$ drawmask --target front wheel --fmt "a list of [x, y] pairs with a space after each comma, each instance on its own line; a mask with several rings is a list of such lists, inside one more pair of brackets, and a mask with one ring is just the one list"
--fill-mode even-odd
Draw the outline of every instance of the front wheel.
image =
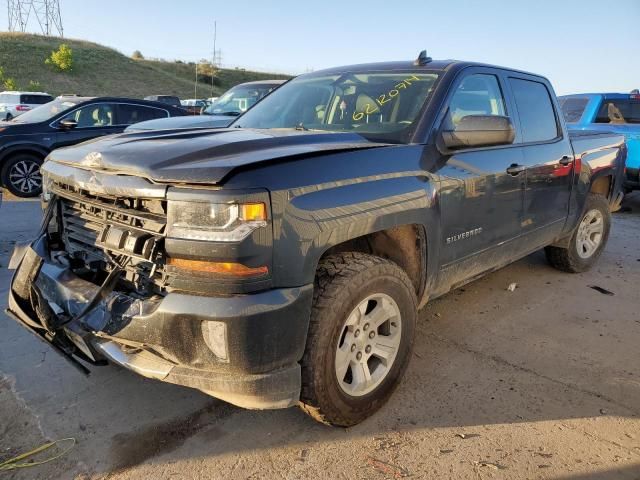
[[414, 287], [404, 271], [393, 262], [370, 255], [352, 252], [329, 256], [321, 261], [317, 272], [314, 293], [314, 300], [306, 349], [302, 362], [302, 381], [301, 408], [317, 420], [330, 425], [351, 426], [364, 420], [384, 405], [395, 389], [404, 374], [411, 355], [417, 312], [417, 303]]
[[573, 273], [583, 272], [591, 268], [603, 251], [609, 236], [611, 225], [611, 215], [608, 201], [604, 196], [596, 194], [590, 194], [587, 198], [586, 207], [578, 225], [572, 235], [568, 247], [561, 247], [549, 246], [545, 248], [546, 257], [550, 264], [557, 269]]
[[15, 196], [26, 198], [38, 196], [42, 190], [42, 178], [40, 172], [40, 167], [43, 161], [39, 157], [29, 154], [19, 154], [6, 161], [1, 170], [1, 177], [3, 185]]

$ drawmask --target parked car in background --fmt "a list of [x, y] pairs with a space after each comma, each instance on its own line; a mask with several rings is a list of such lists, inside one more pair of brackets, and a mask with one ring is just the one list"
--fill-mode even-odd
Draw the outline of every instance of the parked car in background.
[[233, 87], [226, 92], [215, 102], [203, 110], [199, 117], [189, 117], [153, 120], [137, 124], [126, 129], [127, 132], [155, 130], [194, 128], [222, 128], [227, 126], [240, 115], [249, 109], [273, 90], [283, 84], [286, 80], [265, 80], [240, 84]]
[[150, 96], [144, 97], [144, 100], [153, 101], [158, 102], [178, 108], [182, 107], [181, 106], [181, 102], [178, 96], [164, 95], [152, 95]]
[[42, 185], [39, 169], [45, 157], [56, 148], [72, 145], [97, 137], [121, 132], [129, 125], [145, 120], [186, 115], [184, 110], [160, 103], [134, 99], [110, 97], [59, 97], [53, 101], [38, 107], [8, 122], [0, 122], [0, 182], [13, 194], [20, 197], [32, 197], [40, 194]]
[[51, 153], [43, 167], [47, 189], [52, 195], [39, 238], [14, 253], [11, 264], [18, 267], [9, 294], [8, 311], [17, 321], [58, 350], [77, 367], [113, 361], [141, 375], [198, 389], [241, 407], [264, 409], [299, 405], [315, 419], [331, 425], [350, 426], [362, 421], [385, 404], [402, 378], [412, 355], [419, 305], [544, 247], [550, 265], [567, 272], [583, 272], [594, 265], [604, 250], [611, 227], [611, 208], [618, 202], [625, 152], [623, 136], [609, 133], [567, 132], [552, 86], [545, 77], [510, 69], [459, 61], [431, 61], [424, 51], [417, 60], [340, 67], [303, 75], [280, 87], [226, 129], [176, 132], [167, 139], [163, 131], [117, 135]]
[[189, 113], [195, 115], [200, 115], [202, 112], [209, 104], [206, 100], [202, 99], [187, 99], [181, 101], [181, 107], [185, 109]]
[[0, 120], [8, 121], [43, 104], [45, 104], [53, 100], [53, 97], [47, 93], [39, 92], [4, 91], [0, 93]]
[[625, 189], [628, 191], [640, 188], [640, 94], [635, 89], [631, 94], [611, 93], [595, 93], [568, 95], [559, 97], [559, 101], [566, 122], [569, 128], [575, 130], [582, 130], [614, 132], [625, 136], [628, 151], [625, 174]]

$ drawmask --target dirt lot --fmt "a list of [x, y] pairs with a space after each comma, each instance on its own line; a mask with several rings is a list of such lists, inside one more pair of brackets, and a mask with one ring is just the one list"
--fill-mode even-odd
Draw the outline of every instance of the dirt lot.
[[[397, 478], [514, 479], [640, 479], [640, 310], [638, 290], [640, 283], [640, 194], [626, 200], [631, 211], [615, 214], [613, 234], [598, 267], [589, 273], [569, 276], [549, 268], [540, 252], [433, 302], [421, 311], [415, 351], [407, 376], [388, 406], [362, 425], [348, 430], [332, 429], [314, 423], [297, 410], [258, 412], [244, 411], [188, 389], [147, 380], [113, 366], [96, 369], [88, 379], [79, 374], [11, 320], [0, 314], [0, 459], [43, 443], [48, 438], [76, 437], [78, 444], [69, 454], [51, 464], [6, 474], [3, 478], [189, 479], [196, 478], [255, 479], [393, 479]], [[10, 273], [5, 269], [13, 242], [29, 238], [38, 226], [39, 212], [37, 202], [5, 202], [0, 209], [0, 306], [4, 310]], [[513, 293], [505, 289], [513, 281], [519, 286]], [[590, 286], [601, 287], [613, 295], [601, 293]]]

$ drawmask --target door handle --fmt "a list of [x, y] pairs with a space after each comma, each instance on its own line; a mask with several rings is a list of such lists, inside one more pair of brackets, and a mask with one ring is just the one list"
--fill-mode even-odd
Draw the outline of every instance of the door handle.
[[527, 167], [523, 165], [513, 164], [507, 168], [506, 171], [509, 175], [515, 176], [525, 171]]
[[559, 164], [563, 166], [566, 166], [573, 162], [573, 158], [567, 155], [565, 155], [559, 160]]

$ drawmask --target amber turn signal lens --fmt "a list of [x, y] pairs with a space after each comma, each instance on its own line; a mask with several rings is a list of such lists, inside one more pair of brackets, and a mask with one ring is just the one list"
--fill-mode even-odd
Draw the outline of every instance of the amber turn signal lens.
[[242, 278], [262, 276], [268, 274], [268, 266], [262, 266], [254, 268], [243, 265], [239, 263], [227, 262], [216, 262], [202, 261], [174, 258], [168, 258], [168, 265], [181, 269], [214, 274], [229, 277], [238, 277]]
[[240, 205], [241, 211], [241, 216], [242, 220], [247, 221], [266, 221], [267, 217], [266, 212], [266, 207], [264, 203], [248, 203]]

